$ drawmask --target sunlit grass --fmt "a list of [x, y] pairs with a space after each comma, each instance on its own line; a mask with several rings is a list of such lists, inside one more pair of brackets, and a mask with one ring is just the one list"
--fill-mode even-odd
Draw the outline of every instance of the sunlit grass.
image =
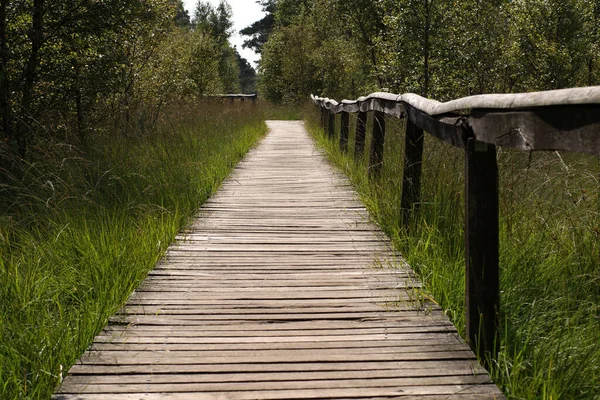
[[[497, 383], [511, 399], [600, 399], [600, 159], [596, 156], [550, 152], [533, 154], [501, 149], [498, 154], [500, 174], [501, 318], [502, 322], [501, 349], [490, 371]], [[423, 169], [422, 197], [418, 215], [407, 231], [400, 223], [400, 204], [403, 157], [404, 122], [388, 118], [383, 170], [379, 179], [369, 179], [366, 172], [367, 153], [357, 164], [353, 158], [353, 129], [356, 116], [351, 116], [350, 147], [347, 155], [339, 151], [338, 137], [330, 142], [318, 124], [318, 111], [313, 106], [306, 112], [308, 127], [334, 164], [349, 176], [375, 221], [380, 225], [425, 283], [426, 287], [464, 336], [464, 309], [464, 153], [426, 135]]]
[[186, 105], [171, 111], [159, 130], [128, 138], [99, 132], [94, 137], [88, 153], [84, 153], [69, 145], [49, 140], [41, 144], [32, 157], [36, 162], [14, 161], [11, 173], [3, 169], [0, 192], [0, 399], [48, 398], [72, 364], [76, 361], [108, 319], [118, 309], [160, 258], [179, 230], [189, 222], [202, 202], [217, 190], [221, 182], [246, 152], [267, 131], [263, 121], [266, 106], [249, 104], [208, 104]]

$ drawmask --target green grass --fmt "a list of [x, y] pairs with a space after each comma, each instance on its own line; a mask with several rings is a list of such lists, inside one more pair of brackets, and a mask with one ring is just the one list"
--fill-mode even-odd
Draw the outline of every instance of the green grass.
[[266, 120], [301, 120], [304, 118], [304, 114], [302, 108], [298, 106], [290, 104], [273, 104], [262, 100], [258, 100], [257, 104], [263, 109], [263, 115]]
[[48, 398], [70, 367], [89, 345], [95, 335], [153, 267], [181, 228], [189, 222], [202, 202], [218, 189], [221, 182], [246, 152], [267, 131], [263, 121], [267, 107], [260, 105], [223, 105], [210, 112], [206, 104], [183, 106], [169, 114], [159, 131], [128, 138], [97, 132], [87, 154], [63, 143], [47, 140], [31, 151], [34, 162], [19, 161], [4, 153], [2, 165], [11, 167], [0, 172], [0, 399]]
[[[600, 399], [600, 159], [596, 156], [550, 152], [530, 154], [500, 148], [498, 155], [500, 174], [501, 318], [502, 322], [501, 349], [491, 368], [491, 375], [510, 399]], [[464, 335], [464, 172], [463, 150], [453, 148], [427, 135], [423, 166], [422, 199], [419, 214], [407, 233], [400, 223], [400, 206], [404, 123], [388, 117], [383, 170], [379, 179], [369, 179], [366, 172], [366, 155], [355, 164], [353, 157], [355, 115], [351, 117], [350, 147], [349, 154], [340, 153], [337, 139], [329, 142], [319, 126], [317, 110], [312, 106], [306, 113], [307, 125], [334, 164], [347, 174], [376, 222], [380, 225], [425, 283], [427, 292], [423, 296], [433, 296]]]

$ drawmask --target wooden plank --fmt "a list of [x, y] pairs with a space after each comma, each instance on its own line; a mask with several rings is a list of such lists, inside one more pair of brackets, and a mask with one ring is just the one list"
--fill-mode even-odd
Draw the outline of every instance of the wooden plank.
[[238, 381], [218, 382], [187, 382], [183, 383], [171, 382], [163, 382], [157, 383], [153, 381], [145, 383], [111, 383], [105, 384], [97, 383], [90, 387], [89, 383], [71, 384], [71, 393], [77, 393], [84, 390], [88, 393], [113, 393], [116, 389], [121, 393], [137, 393], [142, 391], [147, 393], [182, 392], [199, 392], [249, 391], [282, 390], [291, 390], [311, 388], [316, 389], [328, 389], [337, 388], [341, 389], [356, 388], [362, 389], [367, 388], [400, 387], [455, 385], [479, 385], [491, 383], [489, 376], [477, 375], [460, 375], [456, 376], [418, 377], [399, 378], [339, 379], [332, 380], [318, 379], [308, 381], [257, 381], [243, 382]]
[[304, 381], [318, 380], [392, 378], [424, 377], [471, 376], [481, 375], [484, 371], [474, 372], [472, 368], [459, 369], [438, 368], [422, 369], [407, 369], [340, 371], [298, 372], [254, 373], [231, 373], [209, 374], [198, 376], [194, 374], [151, 374], [120, 375], [114, 374], [100, 375], [89, 377], [85, 375], [74, 376], [71, 381], [77, 384], [88, 384], [93, 385], [104, 384], [155, 383], [182, 383], [195, 382], [199, 383], [250, 382]]
[[407, 353], [390, 354], [386, 353], [378, 354], [337, 354], [322, 351], [311, 354], [289, 354], [289, 352], [271, 355], [267, 354], [227, 357], [212, 356], [208, 357], [202, 357], [198, 354], [179, 355], [169, 354], [165, 358], [158, 354], [146, 356], [137, 352], [121, 352], [115, 355], [101, 352], [97, 355], [88, 353], [79, 360], [84, 364], [105, 365], [152, 365], [161, 364], [165, 365], [178, 364], [227, 364], [236, 363], [240, 364], [253, 363], [279, 363], [292, 362], [296, 363], [315, 362], [323, 363], [336, 362], [362, 362], [385, 361], [413, 361], [436, 360], [454, 360], [458, 359], [473, 360], [477, 359], [470, 350], [459, 351]]
[[561, 150], [585, 153], [600, 154], [600, 105], [587, 105], [585, 106], [569, 106], [505, 112], [498, 112], [497, 110], [481, 109], [472, 110], [470, 122], [477, 140], [501, 146], [514, 148], [525, 151], [540, 150]]
[[312, 344], [311, 348], [332, 348], [349, 346], [353, 343], [361, 343], [363, 348], [374, 342], [381, 341], [392, 343], [396, 341], [407, 341], [400, 347], [408, 347], [411, 339], [420, 335], [419, 340], [427, 338], [432, 341], [436, 341], [439, 345], [456, 344], [457, 348], [463, 350], [467, 349], [463, 342], [457, 341], [455, 336], [448, 335], [448, 330], [437, 333], [428, 332], [428, 336], [416, 333], [373, 333], [361, 334], [360, 329], [341, 333], [335, 332], [297, 332], [293, 331], [281, 332], [270, 332], [266, 333], [256, 332], [251, 335], [243, 332], [229, 333], [222, 331], [217, 331], [191, 336], [188, 331], [188, 336], [178, 336], [174, 331], [172, 336], [164, 337], [165, 331], [147, 332], [139, 332], [139, 336], [125, 332], [117, 336], [112, 332], [105, 336], [101, 334], [97, 336], [96, 343], [127, 344], [154, 344], [160, 336], [162, 344], [205, 344], [222, 345], [226, 344], [247, 345], [254, 345], [258, 346], [269, 344], [269, 349], [279, 348], [283, 344], [292, 344], [306, 346], [306, 344]]
[[475, 359], [468, 360], [436, 360], [402, 361], [358, 362], [332, 362], [325, 364], [315, 362], [297, 363], [260, 364], [256, 363], [238, 364], [178, 364], [160, 365], [156, 364], [140, 365], [99, 365], [75, 364], [70, 371], [73, 375], [82, 375], [135, 374], [151, 374], [174, 373], [181, 374], [192, 373], [196, 374], [209, 373], [245, 373], [249, 372], [260, 373], [307, 372], [344, 371], [384, 371], [394, 370], [398, 371], [420, 369], [443, 369], [449, 371], [456, 371], [457, 375], [466, 368], [479, 373], [485, 373]]
[[[344, 389], [340, 388], [328, 389], [304, 389], [261, 391], [257, 393], [253, 391], [238, 391], [228, 392], [226, 399], [231, 400], [251, 400], [262, 399], [266, 400], [277, 399], [349, 399], [354, 398], [361, 399], [381, 396], [387, 399], [394, 398], [419, 400], [424, 399], [429, 400], [433, 399], [440, 400], [449, 398], [463, 400], [498, 399], [502, 397], [496, 395], [497, 389], [494, 385], [459, 385], [439, 386], [425, 386], [394, 388], [356, 388]], [[143, 391], [139, 393], [127, 393], [117, 394], [111, 391], [110, 398], [116, 400], [169, 400], [173, 399], [182, 400], [223, 400], [223, 392], [210, 392], [200, 393], [196, 392], [160, 393], [147, 393]], [[64, 394], [54, 397], [59, 400], [83, 399], [79, 394]], [[89, 394], [84, 397], [90, 400], [106, 400], [106, 394]]]
[[240, 350], [247, 351], [270, 350], [344, 349], [381, 348], [395, 349], [403, 347], [414, 349], [425, 346], [430, 347], [435, 351], [444, 351], [445, 345], [449, 344], [458, 349], [464, 349], [466, 345], [457, 344], [453, 337], [448, 337], [446, 341], [439, 337], [431, 339], [417, 339], [413, 340], [380, 338], [379, 340], [363, 340], [331, 341], [327, 342], [301, 341], [258, 343], [197, 343], [191, 338], [178, 338], [163, 344], [163, 338], [156, 338], [136, 337], [140, 340], [144, 339], [144, 342], [132, 342], [130, 337], [116, 339], [108, 338], [106, 342], [96, 341], [90, 350], [94, 352], [103, 351], [154, 351], [158, 350], [165, 351], [223, 351]]
[[[449, 321], [435, 321], [430, 317], [431, 324], [426, 324], [417, 317], [403, 319], [400, 325], [397, 320], [381, 319], [334, 321], [296, 321], [292, 322], [280, 321], [267, 324], [258, 323], [236, 324], [225, 324], [208, 326], [199, 333], [195, 325], [165, 327], [146, 325], [109, 325], [105, 331], [127, 331], [127, 334], [135, 334], [135, 332], [142, 332], [147, 336], [149, 331], [161, 331], [160, 335], [171, 337], [184, 336], [193, 336], [197, 337], [210, 336], [247, 336], [251, 337], [264, 335], [269, 336], [293, 335], [297, 337], [296, 331], [303, 331], [308, 336], [328, 335], [337, 336], [346, 335], [345, 331], [361, 330], [366, 329], [373, 330], [380, 329], [384, 331], [375, 333], [404, 333], [410, 335], [405, 339], [410, 339], [413, 334], [426, 339], [430, 334], [437, 337], [440, 333], [451, 334], [459, 341], [459, 337]], [[419, 327], [429, 328], [433, 326], [440, 329], [427, 332], [412, 329]], [[278, 331], [275, 335], [272, 331]]]

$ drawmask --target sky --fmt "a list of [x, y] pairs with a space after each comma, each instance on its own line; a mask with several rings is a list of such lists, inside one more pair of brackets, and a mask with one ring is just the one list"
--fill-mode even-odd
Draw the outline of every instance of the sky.
[[[260, 57], [250, 49], [245, 49], [241, 47], [244, 40], [239, 33], [240, 30], [263, 18], [264, 14], [261, 9], [261, 6], [254, 0], [227, 0], [232, 7], [233, 19], [233, 28], [234, 32], [229, 41], [237, 47], [238, 52], [252, 64], [256, 69], [256, 63]], [[188, 11], [192, 19], [197, 0], [183, 0], [184, 6]], [[220, 0], [208, 0], [212, 5], [217, 6]]]

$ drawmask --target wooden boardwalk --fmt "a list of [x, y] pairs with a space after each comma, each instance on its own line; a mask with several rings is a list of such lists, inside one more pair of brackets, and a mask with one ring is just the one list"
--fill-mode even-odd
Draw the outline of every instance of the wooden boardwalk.
[[126, 306], [96, 338], [90, 350], [71, 369], [54, 399], [331, 399], [338, 398], [491, 399], [504, 398], [436, 304], [420, 301], [419, 284], [369, 218], [346, 179], [334, 171], [312, 144], [301, 122], [269, 122], [270, 134], [241, 162], [219, 192], [203, 206], [199, 217], [130, 298]]

